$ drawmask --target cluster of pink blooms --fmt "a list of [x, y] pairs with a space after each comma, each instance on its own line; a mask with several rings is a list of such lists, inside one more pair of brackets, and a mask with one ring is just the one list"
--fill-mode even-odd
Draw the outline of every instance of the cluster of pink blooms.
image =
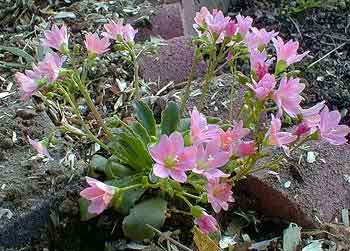
[[[153, 174], [161, 178], [171, 178], [181, 183], [187, 182], [187, 176], [186, 172], [190, 171], [204, 177], [208, 182], [206, 188], [209, 202], [217, 214], [221, 209], [228, 210], [228, 203], [234, 201], [232, 194], [232, 185], [224, 181], [230, 175], [224, 173], [220, 168], [225, 166], [232, 157], [237, 158], [253, 155], [256, 153], [254, 141], [247, 141], [242, 139], [249, 134], [249, 130], [243, 127], [243, 122], [234, 123], [234, 126], [226, 131], [224, 131], [217, 126], [208, 124], [206, 118], [194, 108], [191, 114], [190, 136], [192, 144], [189, 146], [185, 146], [183, 136], [177, 132], [172, 133], [170, 136], [162, 135], [158, 144], [150, 148], [150, 153], [155, 162], [153, 169]], [[201, 217], [197, 218], [196, 222], [205, 233], [212, 232], [217, 230], [217, 224], [212, 217], [204, 213]]]
[[[53, 82], [59, 77], [60, 70], [62, 69], [64, 63], [69, 55], [69, 37], [67, 31], [67, 27], [63, 24], [60, 29], [57, 25], [53, 25], [51, 29], [44, 32], [44, 37], [42, 40], [42, 46], [53, 49], [58, 52], [49, 52], [38, 65], [34, 65], [32, 70], [26, 70], [24, 74], [19, 72], [15, 74], [15, 78], [19, 86], [20, 95], [22, 100], [26, 100], [30, 97], [42, 86]], [[120, 39], [127, 43], [132, 43], [137, 32], [130, 24], [123, 25], [121, 20], [117, 23], [112, 21], [104, 26], [106, 31], [101, 34], [105, 37], [101, 38], [95, 33], [90, 33], [86, 34], [84, 43], [88, 54], [94, 57], [102, 54], [108, 51], [110, 46], [110, 39], [120, 41]]]
[[[303, 109], [300, 105], [303, 99], [301, 94], [306, 86], [297, 78], [282, 76], [280, 81], [278, 76], [269, 72], [271, 66], [275, 58], [269, 58], [267, 51], [268, 45], [272, 42], [276, 52], [276, 67], [282, 67], [282, 69], [278, 69], [277, 74], [284, 71], [287, 67], [302, 60], [309, 52], [298, 54], [299, 42], [291, 40], [285, 43], [282, 38], [278, 36], [278, 32], [272, 31], [268, 31], [264, 28], [258, 29], [252, 26], [253, 20], [251, 17], [236, 16], [236, 20], [233, 20], [229, 17], [225, 17], [221, 11], [213, 10], [212, 14], [204, 6], [196, 15], [194, 27], [198, 32], [200, 36], [205, 35], [209, 37], [216, 35], [218, 43], [223, 42], [223, 38], [236, 36], [235, 41], [240, 40], [244, 42], [248, 50], [252, 75], [252, 84], [246, 85], [254, 92], [255, 96], [259, 101], [264, 102], [270, 99], [274, 101], [278, 109], [276, 116], [272, 116], [271, 126], [267, 136], [269, 144], [282, 147], [287, 150], [287, 145], [292, 143], [301, 137], [319, 131], [322, 138], [333, 144], [339, 145], [347, 142], [345, 136], [350, 133], [349, 127], [339, 124], [341, 116], [338, 111], [329, 112], [328, 108], [323, 102], [309, 109]], [[285, 132], [281, 132], [281, 118], [284, 112], [294, 118], [301, 116], [305, 119], [298, 127], [294, 133]], [[229, 53], [228, 58], [232, 59], [233, 55]], [[233, 32], [227, 32], [228, 29]]]

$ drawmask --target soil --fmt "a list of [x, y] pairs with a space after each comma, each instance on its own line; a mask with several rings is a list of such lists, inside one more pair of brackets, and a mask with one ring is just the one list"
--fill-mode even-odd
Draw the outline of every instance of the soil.
[[[77, 200], [82, 186], [80, 179], [85, 162], [79, 162], [73, 169], [58, 162], [65, 156], [71, 141], [49, 150], [56, 161], [43, 161], [35, 157], [36, 153], [28, 144], [26, 136], [30, 135], [34, 139], [40, 139], [50, 133], [54, 126], [45, 112], [40, 112], [40, 105], [18, 101], [18, 94], [14, 94], [0, 100], [0, 175], [0, 209], [8, 209], [14, 214], [10, 220], [5, 217], [0, 218], [0, 250], [2, 245], [11, 247], [11, 242], [19, 243], [17, 237], [23, 243], [30, 241], [30, 245], [23, 245], [17, 250], [44, 250], [87, 251], [102, 250], [107, 246], [111, 250], [128, 249], [127, 240], [120, 237], [120, 218], [108, 211], [104, 214], [88, 222], [80, 222]], [[310, 105], [322, 99], [326, 99], [331, 108], [348, 109], [350, 105], [350, 50], [349, 29], [350, 5], [333, 9], [324, 8], [309, 10], [298, 15], [285, 14], [289, 11], [278, 2], [250, 0], [238, 3], [229, 10], [233, 13], [239, 12], [256, 17], [257, 26], [265, 26], [279, 31], [283, 37], [299, 39], [302, 49], [312, 51], [306, 63], [297, 68], [305, 70], [304, 77], [308, 82], [305, 103]], [[122, 110], [121, 108], [114, 109], [117, 98], [123, 92], [116, 86], [116, 79], [120, 78], [130, 82], [131, 75], [127, 65], [121, 67], [119, 58], [110, 58], [107, 62], [102, 62], [94, 74], [97, 80], [95, 86], [97, 100], [101, 96], [100, 111]], [[63, 6], [65, 11], [75, 11], [78, 19], [69, 21], [75, 39], [81, 39], [84, 32], [100, 25], [99, 20], [120, 13], [120, 5], [108, 5], [108, 11], [95, 12], [95, 6], [84, 5], [84, 1], [75, 1], [72, 5]], [[229, 87], [233, 80], [228, 74], [217, 77], [206, 103], [205, 112], [226, 120], [229, 109]], [[254, 229], [245, 229], [255, 240], [262, 240], [278, 236], [287, 223], [255, 216], [262, 220], [260, 235], [254, 235]], [[0, 44], [22, 48], [27, 46], [23, 38], [21, 27], [8, 25], [0, 36]], [[11, 81], [14, 70], [9, 67], [0, 68], [1, 77], [7, 81], [0, 81], [0, 92], [6, 90]], [[312, 68], [307, 69], [308, 65], [345, 42], [347, 43]], [[22, 63], [11, 53], [3, 53], [0, 60], [9, 63]], [[185, 225], [188, 230], [192, 223], [179, 220], [173, 225], [174, 230]], [[77, 159], [85, 159], [85, 150], [74, 146], [73, 151], [77, 149]], [[240, 105], [241, 90], [237, 90], [238, 96], [234, 111], [237, 112]], [[221, 221], [228, 224], [227, 219], [233, 215], [222, 215]], [[181, 240], [190, 245], [191, 241], [180, 235]], [[158, 250], [153, 242], [147, 250]], [[49, 16], [34, 12], [47, 21]], [[33, 31], [34, 25], [26, 28], [29, 33]], [[174, 91], [169, 94], [167, 98], [179, 94]], [[192, 96], [190, 103], [190, 108], [195, 102]], [[36, 37], [28, 36], [33, 40], [35, 45]], [[45, 225], [40, 234], [37, 230]], [[9, 91], [15, 92], [15, 85]], [[13, 140], [14, 132], [18, 140]], [[87, 13], [94, 14], [87, 17]], [[95, 24], [90, 27], [89, 22]], [[36, 51], [29, 51], [34, 55]], [[34, 216], [31, 212], [38, 212]], [[199, 81], [195, 86], [201, 85]]]
[[[321, 8], [308, 9], [304, 12], [293, 14], [291, 6], [297, 1], [290, 1], [290, 5], [282, 4], [289, 1], [260, 1], [249, 0], [247, 1], [239, 1], [230, 11], [235, 14], [239, 12], [245, 15], [250, 15], [255, 18], [255, 25], [260, 28], [265, 27], [269, 30], [279, 31], [279, 35], [286, 39], [294, 39], [299, 41], [301, 45], [301, 51], [310, 51], [308, 58], [296, 67], [302, 71], [307, 82], [305, 93], [305, 104], [310, 105], [322, 100], [326, 100], [329, 106], [333, 109], [349, 109], [350, 105], [350, 5], [349, 1], [336, 1], [330, 6], [324, 6]], [[312, 67], [308, 68], [311, 63], [321, 58], [334, 49], [343, 44], [345, 44], [328, 56]], [[341, 6], [340, 2], [345, 2]]]

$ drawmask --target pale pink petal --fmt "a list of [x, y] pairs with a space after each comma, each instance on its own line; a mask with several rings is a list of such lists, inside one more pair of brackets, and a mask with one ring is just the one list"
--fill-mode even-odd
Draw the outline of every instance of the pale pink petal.
[[88, 208], [88, 212], [92, 214], [100, 214], [105, 210], [107, 206], [104, 201], [102, 196], [91, 201], [89, 206]]
[[154, 175], [155, 175], [161, 178], [165, 178], [169, 177], [170, 173], [170, 170], [163, 166], [158, 164], [155, 164], [153, 167], [153, 171]]
[[174, 180], [179, 182], [182, 183], [186, 182], [187, 178], [186, 173], [184, 171], [180, 170], [170, 170], [169, 172], [172, 179], [174, 179]]
[[89, 187], [87, 188], [86, 188], [80, 192], [80, 196], [88, 200], [92, 200], [97, 198], [98, 197], [103, 196], [104, 192], [101, 190], [97, 189], [94, 187]]

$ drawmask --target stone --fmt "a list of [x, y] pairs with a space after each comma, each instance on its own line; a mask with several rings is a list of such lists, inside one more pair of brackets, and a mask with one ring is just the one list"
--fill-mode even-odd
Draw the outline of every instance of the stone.
[[19, 117], [23, 119], [24, 120], [30, 120], [34, 118], [36, 116], [37, 116], [36, 112], [30, 109], [20, 109], [16, 110], [16, 117]]
[[151, 37], [159, 37], [166, 40], [177, 37], [183, 36], [184, 32], [183, 23], [181, 13], [181, 6], [179, 2], [176, 3], [166, 4], [160, 6], [151, 11], [147, 10], [141, 13], [141, 16], [149, 16], [149, 21], [144, 22], [138, 17], [133, 17], [128, 20], [130, 23], [138, 29], [138, 32], [135, 39], [139, 41], [147, 40]]
[[[294, 160], [288, 162], [279, 172], [279, 179], [267, 171], [261, 171], [250, 176], [245, 180], [240, 183], [237, 187], [236, 193], [246, 200], [252, 201], [251, 207], [261, 212], [266, 216], [277, 217], [292, 222], [294, 222], [305, 228], [311, 228], [318, 227], [320, 222], [327, 223], [331, 222], [340, 212], [344, 208], [350, 208], [350, 184], [345, 177], [350, 174], [350, 147], [346, 145], [344, 146], [335, 146], [323, 141], [315, 141], [310, 144], [308, 151], [313, 151], [319, 154], [315, 163], [306, 163], [306, 152], [299, 152], [297, 156]], [[283, 184], [290, 181], [292, 186], [285, 188]], [[303, 160], [300, 165], [298, 160], [301, 153], [303, 156]]]
[[[166, 85], [171, 81], [174, 81], [174, 83], [179, 83], [187, 80], [189, 74], [191, 69], [193, 59], [193, 55], [194, 49], [191, 43], [191, 38], [187, 37], [178, 37], [166, 41], [167, 45], [161, 46], [158, 51], [157, 55], [144, 56], [140, 60], [140, 76], [147, 81], [159, 82], [160, 88]], [[198, 65], [195, 77], [199, 77], [203, 75], [205, 68], [204, 61]]]
[[169, 39], [182, 36], [184, 35], [183, 25], [181, 15], [181, 10], [180, 3], [176, 3], [172, 4], [168, 4], [164, 5], [159, 9], [157, 11], [155, 15], [151, 16], [150, 20], [151, 26], [151, 35], [155, 36], [159, 36], [164, 39]]

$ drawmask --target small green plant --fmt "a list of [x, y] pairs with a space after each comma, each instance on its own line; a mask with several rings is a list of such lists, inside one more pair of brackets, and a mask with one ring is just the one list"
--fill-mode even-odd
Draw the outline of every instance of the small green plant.
[[299, 0], [293, 1], [294, 5], [292, 7], [290, 3], [292, 1], [288, 0], [286, 1], [285, 2], [285, 7], [289, 13], [294, 14], [298, 14], [304, 12], [309, 9], [316, 8], [320, 8], [322, 5], [322, 1], [320, 0]]

